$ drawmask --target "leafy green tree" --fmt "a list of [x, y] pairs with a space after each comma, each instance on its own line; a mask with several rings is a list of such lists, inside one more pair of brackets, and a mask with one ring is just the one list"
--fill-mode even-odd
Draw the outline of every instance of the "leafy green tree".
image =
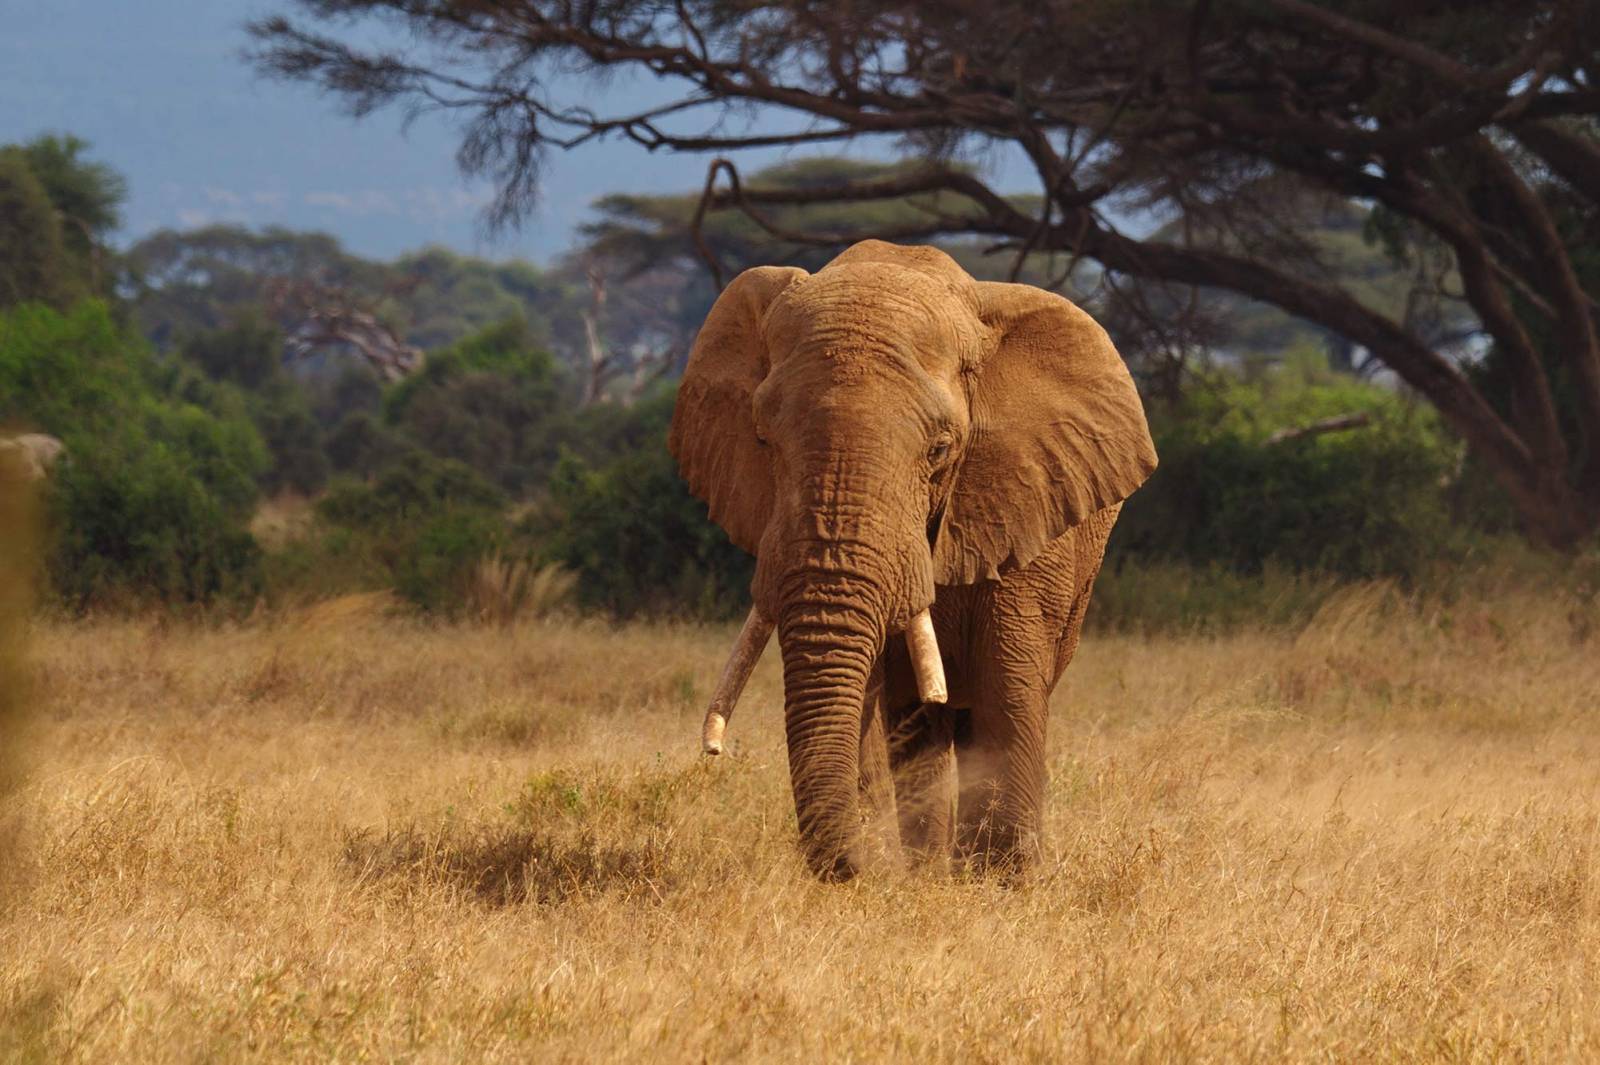
[[120, 210], [127, 197], [126, 179], [109, 165], [87, 159], [88, 142], [69, 134], [46, 134], [20, 146], [20, 150], [50, 198], [62, 226], [64, 244], [81, 264], [85, 279], [98, 293], [110, 282], [102, 262], [106, 257], [104, 246], [109, 235], [120, 223]]
[[25, 154], [16, 148], [0, 149], [0, 308], [35, 301], [63, 307], [76, 293], [61, 228], [45, 187], [31, 167]]
[[184, 231], [161, 230], [135, 243], [125, 257], [132, 311], [141, 331], [160, 347], [171, 347], [185, 337], [225, 327], [242, 313], [268, 305], [273, 283], [309, 278], [368, 294], [382, 295], [388, 277], [385, 268], [347, 253], [334, 236], [269, 227], [257, 232], [229, 224]]
[[247, 311], [231, 324], [187, 337], [180, 346], [181, 356], [204, 371], [211, 379], [235, 385], [244, 396], [244, 403], [271, 456], [270, 466], [261, 474], [261, 486], [270, 493], [289, 488], [306, 496], [320, 489], [327, 480], [330, 465], [324, 451], [324, 431], [299, 383], [283, 367], [284, 340], [280, 331], [259, 315]]
[[386, 421], [398, 433], [430, 454], [463, 462], [509, 492], [526, 493], [541, 483], [556, 460], [568, 409], [555, 361], [538, 343], [526, 322], [518, 316], [483, 330], [430, 357], [420, 371], [392, 387], [383, 398]]
[[444, 615], [456, 613], [464, 603], [474, 567], [489, 554], [508, 549], [515, 537], [504, 515], [507, 497], [470, 468], [452, 460], [442, 460], [415, 450], [391, 456], [391, 464], [369, 481], [338, 478], [317, 505], [318, 516], [338, 533], [331, 547], [333, 563], [375, 571], [408, 602], [426, 612]]
[[119, 209], [126, 196], [126, 181], [109, 166], [85, 158], [88, 143], [71, 135], [43, 135], [29, 142], [0, 148], [0, 306], [34, 299], [60, 306], [89, 293], [108, 297], [114, 277], [106, 239], [119, 222]]

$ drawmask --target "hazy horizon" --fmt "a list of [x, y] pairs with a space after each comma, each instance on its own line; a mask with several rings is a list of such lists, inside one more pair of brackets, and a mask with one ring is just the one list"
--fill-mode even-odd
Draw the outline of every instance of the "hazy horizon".
[[[650, 154], [631, 142], [605, 141], [550, 155], [540, 205], [520, 230], [490, 240], [483, 232], [480, 214], [492, 191], [486, 182], [465, 180], [455, 166], [456, 133], [446, 116], [424, 115], [404, 130], [401, 114], [386, 111], [359, 121], [342, 114], [337, 101], [306, 87], [260, 77], [245, 59], [247, 20], [288, 9], [285, 0], [225, 0], [200, 6], [180, 0], [150, 0], [136, 7], [103, 0], [59, 0], [47, 6], [18, 6], [7, 13], [8, 33], [0, 42], [0, 95], [12, 103], [0, 116], [0, 143], [24, 141], [47, 132], [72, 133], [90, 142], [92, 155], [126, 176], [130, 190], [116, 242], [124, 245], [159, 229], [230, 223], [327, 231], [356, 253], [385, 259], [433, 243], [471, 254], [547, 262], [569, 248], [593, 198], [611, 192], [666, 193], [696, 188], [703, 180], [708, 155]], [[662, 90], [651, 80], [617, 79], [581, 88], [594, 99], [623, 107], [650, 103]], [[823, 153], [770, 150], [739, 155], [747, 169], [789, 158]]]

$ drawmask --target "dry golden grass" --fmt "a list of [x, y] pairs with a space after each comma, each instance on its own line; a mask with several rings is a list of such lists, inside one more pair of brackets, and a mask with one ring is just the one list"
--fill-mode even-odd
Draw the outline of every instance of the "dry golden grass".
[[1600, 666], [1591, 605], [1517, 597], [1425, 616], [1374, 588], [1338, 598], [1305, 633], [1195, 638], [1091, 637], [1056, 698], [1047, 864], [1024, 886], [883, 876], [836, 888], [811, 882], [796, 855], [779, 729], [776, 657], [769, 652], [731, 729], [734, 755], [709, 765], [695, 754], [700, 704], [732, 633], [724, 629], [543, 623], [511, 628], [428, 628], [384, 616], [381, 601], [352, 600], [251, 627], [204, 629], [127, 621], [45, 626], [35, 644], [40, 700], [28, 749], [29, 781], [0, 810], [24, 842], [0, 901], [0, 1059], [128, 1061], [339, 1060], [684, 1060], [1579, 1061], [1600, 1058], [1600, 944], [1595, 873], [1600, 827]]

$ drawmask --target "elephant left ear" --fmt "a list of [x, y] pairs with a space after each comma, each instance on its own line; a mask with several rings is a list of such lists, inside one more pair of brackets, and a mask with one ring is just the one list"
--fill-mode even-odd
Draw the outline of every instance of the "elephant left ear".
[[1052, 541], [1099, 510], [1125, 499], [1147, 479], [1158, 462], [1142, 404], [1128, 370], [1103, 329], [1070, 301], [1031, 285], [977, 282], [979, 315], [990, 331], [993, 346], [968, 373], [970, 430], [934, 548], [935, 581], [946, 585], [996, 578], [1002, 570], [1027, 565]]

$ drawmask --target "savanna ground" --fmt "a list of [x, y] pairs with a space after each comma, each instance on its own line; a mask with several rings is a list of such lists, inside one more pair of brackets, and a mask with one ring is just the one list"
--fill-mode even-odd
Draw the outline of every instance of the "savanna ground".
[[886, 875], [832, 888], [811, 881], [796, 855], [781, 740], [777, 656], [769, 651], [731, 728], [734, 755], [709, 763], [696, 753], [701, 701], [721, 664], [732, 629], [541, 622], [511, 629], [421, 626], [356, 598], [238, 627], [113, 620], [38, 625], [31, 652], [36, 681], [22, 787], [0, 802], [0, 841], [10, 839], [0, 898], [0, 1059], [125, 1061], [342, 1060], [1592, 1060], [1600, 1055], [1600, 915], [1594, 874], [1600, 821], [1600, 634], [1592, 602], [1513, 591], [1456, 608], [1417, 607], [1378, 587], [1337, 595], [1303, 632], [1088, 637], [1054, 702], [1047, 863], [1022, 887]]

